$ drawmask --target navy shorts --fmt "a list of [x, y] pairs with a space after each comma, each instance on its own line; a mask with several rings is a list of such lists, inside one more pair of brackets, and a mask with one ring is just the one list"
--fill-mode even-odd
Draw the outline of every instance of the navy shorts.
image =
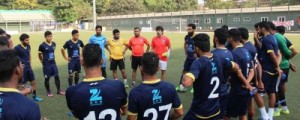
[[183, 120], [218, 120], [219, 119], [219, 115], [218, 115], [211, 117], [205, 118], [207, 119], [197, 117], [190, 109], [187, 114], [184, 116]]
[[51, 77], [58, 77], [58, 72], [57, 65], [55, 64], [47, 64], [49, 65], [44, 65], [43, 68], [44, 76], [47, 80], [48, 79]]
[[69, 74], [71, 74], [75, 72], [80, 73], [81, 72], [81, 68], [80, 59], [78, 58], [73, 58], [73, 59], [69, 61], [68, 66], [68, 70]]
[[117, 70], [118, 66], [120, 70], [126, 69], [125, 68], [125, 66], [124, 59], [120, 59], [118, 60], [112, 59], [110, 63], [110, 70]]
[[220, 108], [221, 112], [220, 110], [220, 116], [219, 114], [220, 118], [223, 118], [226, 114], [226, 109], [228, 97], [228, 95], [223, 95], [219, 97], [221, 98], [219, 99], [220, 101]]
[[242, 116], [247, 114], [248, 108], [252, 98], [253, 97], [249, 94], [244, 95], [232, 92], [230, 92], [228, 96], [228, 99], [226, 107], [226, 116], [229, 117], [235, 117]]
[[36, 79], [35, 78], [35, 77], [32, 69], [30, 68], [24, 68], [23, 73], [23, 77], [21, 83], [25, 84], [26, 82], [30, 81], [30, 82]]
[[272, 75], [268, 73], [264, 72], [262, 72], [262, 79], [264, 86], [265, 91], [268, 93], [276, 93], [277, 88], [278, 84], [277, 86], [278, 80], [278, 75], [276, 74], [277, 75]]
[[189, 71], [192, 64], [194, 60], [192, 60], [186, 59], [184, 63], [184, 64], [183, 68], [184, 66], [183, 70], [185, 71]]

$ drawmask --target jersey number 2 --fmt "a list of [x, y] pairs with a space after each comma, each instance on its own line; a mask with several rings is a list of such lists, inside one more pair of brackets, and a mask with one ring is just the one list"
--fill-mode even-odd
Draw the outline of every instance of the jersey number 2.
[[220, 82], [218, 77], [213, 77], [211, 80], [210, 84], [213, 85], [214, 85], [214, 87], [209, 96], [208, 95], [208, 99], [211, 99], [219, 97], [219, 93], [215, 93], [217, 89], [219, 86], [219, 82]]

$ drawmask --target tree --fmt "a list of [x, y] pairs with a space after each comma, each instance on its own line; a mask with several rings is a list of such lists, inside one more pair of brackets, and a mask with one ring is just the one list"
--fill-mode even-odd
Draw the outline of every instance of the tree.
[[87, 2], [80, 0], [74, 0], [74, 6], [73, 8], [77, 14], [77, 19], [79, 24], [80, 23], [82, 19], [92, 16], [92, 6]]
[[144, 0], [144, 4], [148, 10], [148, 11], [155, 12], [165, 12], [177, 10], [176, 9], [177, 6], [174, 0]]
[[236, 0], [229, 0], [225, 1], [221, 0], [206, 0], [206, 2], [205, 6], [211, 9], [227, 9], [234, 8], [238, 7], [234, 5], [237, 5], [235, 1]]
[[53, 9], [58, 1], [59, 0], [38, 0], [38, 5], [39, 3], [38, 8], [41, 9], [46, 9], [50, 10]]
[[59, 1], [53, 11], [55, 17], [58, 22], [63, 22], [72, 23], [77, 20], [78, 16], [78, 13], [77, 15], [75, 8], [74, 10], [74, 5], [72, 0], [62, 0], [60, 1]]
[[177, 0], [175, 1], [176, 7], [176, 11], [189, 10], [193, 10], [197, 9], [198, 4], [197, 1], [198, 0]]
[[13, 8], [18, 9], [24, 10], [29, 9], [35, 9], [37, 6], [37, 0], [15, 0], [13, 3]]
[[136, 12], [140, 13], [144, 11], [144, 6], [142, 2], [138, 0], [111, 0], [110, 3], [110, 5], [106, 11], [107, 14], [123, 14], [138, 13]]

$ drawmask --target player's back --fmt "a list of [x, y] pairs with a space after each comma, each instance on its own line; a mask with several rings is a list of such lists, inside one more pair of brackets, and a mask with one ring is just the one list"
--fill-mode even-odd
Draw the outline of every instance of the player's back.
[[144, 81], [143, 83], [136, 87], [131, 90], [129, 97], [129, 112], [132, 114], [137, 114], [137, 119], [140, 120], [168, 120], [171, 108], [181, 108], [182, 106], [174, 86], [172, 84], [159, 80], [155, 80], [157, 81]]
[[269, 72], [274, 73], [276, 72], [275, 67], [275, 66], [272, 61], [268, 54], [268, 53], [272, 51], [277, 55], [278, 53], [278, 45], [276, 40], [273, 35], [269, 35], [271, 34], [268, 35], [263, 37], [261, 41], [262, 42], [262, 46], [259, 54], [261, 63], [262, 65], [262, 69]]
[[77, 118], [82, 119], [80, 120], [86, 119], [101, 120], [99, 119], [112, 120], [116, 120], [114, 119], [120, 120], [120, 108], [125, 105], [127, 104], [127, 93], [126, 93], [124, 85], [119, 81], [114, 80], [110, 80], [103, 78], [93, 78], [91, 79], [85, 80], [77, 85], [69, 88], [67, 89], [66, 94], [67, 103], [69, 108]]
[[248, 41], [244, 43], [244, 48], [248, 50], [251, 55], [253, 60], [255, 61], [257, 58], [257, 50], [255, 46], [249, 41]]
[[37, 104], [27, 98], [23, 95], [19, 93], [12, 91], [6, 92], [2, 92], [1, 90], [0, 95], [0, 120], [40, 120], [41, 118], [41, 116], [39, 108]]
[[[212, 51], [212, 52], [214, 56], [216, 56], [220, 57], [220, 59], [224, 61], [225, 60], [231, 61], [233, 60], [233, 56], [231, 52], [228, 49], [224, 48], [217, 48]], [[230, 78], [229, 71], [228, 71], [224, 68], [222, 73], [220, 74], [223, 74], [224, 77], [222, 81], [219, 82], [221, 82], [220, 91], [221, 95], [223, 95], [227, 94], [228, 88], [227, 82], [229, 81], [226, 81]]]
[[[219, 85], [223, 78], [222, 73], [223, 67], [225, 67], [222, 62], [224, 61], [219, 57], [214, 55], [210, 57], [206, 57], [202, 56], [194, 61], [191, 68], [190, 73], [191, 71], [195, 75], [195, 80], [193, 84], [194, 92], [194, 96], [191, 108], [192, 112], [193, 112], [197, 115], [203, 117], [212, 117], [218, 115], [220, 111], [220, 107], [219, 98], [220, 89]], [[199, 72], [193, 72], [194, 70]], [[232, 63], [228, 61], [230, 64]]]
[[[244, 77], [247, 78], [249, 74], [250, 69], [252, 69], [252, 57], [248, 50], [243, 47], [238, 47], [232, 50], [234, 51], [232, 51], [234, 62], [238, 64], [241, 70]], [[230, 82], [231, 82], [231, 91], [241, 94], [248, 94], [248, 90], [242, 87], [243, 85], [243, 84], [237, 75], [238, 74], [233, 73], [231, 76], [232, 78]]]

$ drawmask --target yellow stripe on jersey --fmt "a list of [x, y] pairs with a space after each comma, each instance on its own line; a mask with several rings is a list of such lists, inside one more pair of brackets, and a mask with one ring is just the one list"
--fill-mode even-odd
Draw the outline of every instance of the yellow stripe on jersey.
[[235, 63], [232, 61], [231, 60], [232, 68], [232, 70], [235, 66]]
[[185, 75], [189, 77], [193, 80], [194, 83], [195, 80], [195, 76], [191, 73], [186, 73]]
[[126, 104], [121, 107], [124, 107], [128, 106], [128, 101]]
[[137, 113], [135, 113], [128, 111], [128, 115], [137, 115]]
[[0, 91], [3, 92], [15, 92], [20, 93], [20, 91], [14, 88], [6, 88], [0, 87]]
[[103, 77], [95, 77], [97, 78], [92, 78], [84, 79], [83, 82], [91, 82], [100, 81], [106, 79]]
[[273, 50], [267, 50], [267, 53], [269, 53], [273, 52]]
[[295, 47], [293, 45], [288, 48], [291, 49]]
[[159, 79], [155, 80], [144, 80], [143, 83], [146, 84], [153, 84], [157, 83], [161, 81], [162, 80]]
[[206, 117], [198, 115], [195, 116], [201, 119], [208, 119], [216, 116], [220, 114], [220, 109], [218, 112], [210, 116]]
[[183, 107], [182, 103], [178, 108], [173, 108], [176, 109], [182, 109]]
[[273, 76], [278, 74], [279, 73], [274, 73], [267, 71], [262, 71], [268, 74]]

